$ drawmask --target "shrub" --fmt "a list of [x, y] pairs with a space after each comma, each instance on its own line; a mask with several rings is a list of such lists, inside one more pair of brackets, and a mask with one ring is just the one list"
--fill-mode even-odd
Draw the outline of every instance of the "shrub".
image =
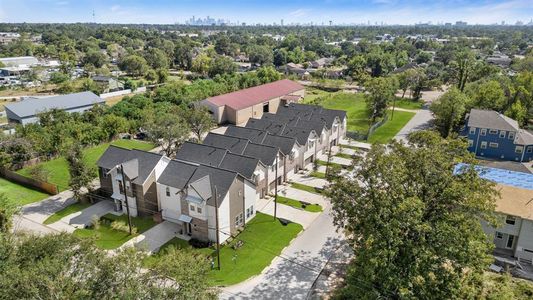
[[41, 164], [39, 164], [34, 167], [30, 169], [29, 173], [31, 177], [32, 178], [43, 182], [47, 182], [49, 178], [50, 172], [44, 168], [45, 167]]
[[91, 222], [93, 229], [97, 230], [99, 229], [101, 224], [100, 223], [100, 219], [97, 215], [93, 215], [91, 219]]
[[195, 248], [205, 248], [209, 247], [209, 242], [203, 241], [196, 239], [192, 238], [194, 239], [190, 239], [189, 242], [190, 245]]
[[[124, 232], [129, 233], [129, 227], [125, 222], [121, 221], [113, 221], [110, 226], [113, 230], [120, 231]], [[132, 226], [132, 234], [136, 234], [138, 229]]]

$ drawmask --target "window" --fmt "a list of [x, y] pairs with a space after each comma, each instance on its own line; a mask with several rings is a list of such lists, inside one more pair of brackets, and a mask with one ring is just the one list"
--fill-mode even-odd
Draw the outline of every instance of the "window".
[[195, 206], [191, 204], [189, 208], [191, 212], [192, 210], [194, 213], [195, 209]]
[[503, 234], [500, 232], [495, 232], [495, 234], [496, 238], [501, 239], [503, 238]]
[[509, 131], [509, 135], [508, 138], [512, 140], [514, 140], [515, 134], [515, 133], [511, 131], [510, 133]]
[[118, 182], [119, 187], [119, 191], [122, 195], [124, 190], [123, 186], [123, 182], [121, 180], [117, 180]]
[[476, 128], [475, 127], [471, 127], [469, 130], [469, 134], [473, 135], [474, 134], [476, 133]]
[[468, 147], [472, 147], [473, 145], [473, 143], [474, 141], [470, 139], [468, 141]]
[[108, 178], [109, 176], [108, 171], [109, 173], [109, 169], [102, 168], [101, 171], [102, 169], [102, 177], [104, 178]]
[[500, 131], [499, 137], [501, 138], [505, 138], [506, 136], [506, 131], [502, 131], [504, 130]]
[[276, 167], [276, 166], [275, 162], [270, 168], [270, 171], [275, 171]]
[[514, 152], [519, 154], [523, 152], [523, 146], [516, 146], [515, 150], [516, 151]]
[[201, 207], [197, 207], [197, 213], [201, 214], [202, 212], [202, 208]]
[[241, 213], [235, 217], [235, 226], [240, 226], [243, 222], [243, 214]]
[[533, 151], [533, 146], [528, 146], [526, 149], [526, 153], [532, 153]]
[[486, 134], [486, 129], [482, 128], [484, 129], [481, 129], [480, 134], [483, 136], [487, 135]]
[[486, 141], [482, 141], [480, 147], [482, 149], [486, 149], [487, 147], [487, 142]]
[[506, 224], [513, 225], [515, 225], [516, 221], [516, 218], [513, 216], [508, 215], [506, 218]]
[[238, 193], [239, 196], [242, 196], [242, 190], [239, 190]]
[[508, 238], [506, 245], [506, 248], [512, 248], [513, 246], [514, 241], [514, 237], [513, 235], [509, 235]]
[[246, 211], [246, 218], [249, 218], [250, 216], [250, 208], [247, 208]]
[[166, 196], [169, 197], [170, 197], [170, 188], [168, 187], [166, 187]]
[[251, 206], [250, 207], [250, 214], [253, 215], [254, 213], [254, 209], [253, 205]]
[[490, 148], [498, 148], [499, 144], [498, 146], [498, 143], [490, 142], [489, 145]]
[[494, 129], [489, 129], [489, 134], [498, 134], [498, 130]]

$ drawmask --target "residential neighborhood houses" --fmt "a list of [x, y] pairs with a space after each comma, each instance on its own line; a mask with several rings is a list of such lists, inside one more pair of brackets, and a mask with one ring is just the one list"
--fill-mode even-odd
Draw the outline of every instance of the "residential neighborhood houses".
[[[324, 109], [315, 106], [300, 104], [288, 104], [277, 109], [281, 116], [291, 115], [291, 111], [297, 114], [307, 112], [318, 120], [322, 117], [331, 123], [317, 121], [319, 135], [312, 129], [295, 126], [307, 124], [295, 119], [294, 126], [288, 126], [281, 117], [278, 121], [279, 129], [267, 127], [260, 129], [253, 128], [253, 121], [264, 121], [271, 125], [272, 121], [265, 119], [250, 119], [245, 127], [229, 126], [224, 134], [209, 133], [202, 144], [187, 142], [182, 145], [173, 159], [157, 154], [135, 150], [130, 150], [110, 146], [98, 161], [100, 186], [115, 202], [116, 212], [130, 213], [133, 217], [140, 215], [154, 215], [156, 219], [170, 221], [180, 225], [179, 231], [182, 236], [210, 242], [224, 242], [231, 236], [236, 234], [256, 213], [258, 200], [274, 193], [277, 186], [293, 178], [299, 170], [309, 168], [318, 155], [346, 136], [346, 116], [344, 112]], [[127, 175], [131, 171], [135, 176]], [[220, 234], [217, 239], [217, 229]]]

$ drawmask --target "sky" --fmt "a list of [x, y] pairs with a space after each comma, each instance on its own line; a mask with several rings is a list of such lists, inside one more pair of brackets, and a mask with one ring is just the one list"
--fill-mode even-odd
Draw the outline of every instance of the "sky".
[[406, 24], [425, 23], [430, 22], [434, 24], [447, 22], [466, 21], [470, 24], [490, 24], [504, 22], [513, 24], [519, 20], [528, 23], [533, 19], [533, 0], [452, 0], [448, 1], [438, 0], [431, 1], [409, 0], [370, 0], [366, 1], [352, 0], [208, 0], [45, 0], [0, 0], [0, 22], [34, 22], [57, 23], [89, 22], [108, 23], [137, 23], [166, 24], [183, 23], [194, 15], [196, 18], [209, 16], [216, 19], [225, 19], [235, 22], [251, 24], [262, 23], [280, 23], [282, 18], [285, 24], [300, 23], [328, 24], [330, 20], [335, 24], [359, 24], [363, 23]]

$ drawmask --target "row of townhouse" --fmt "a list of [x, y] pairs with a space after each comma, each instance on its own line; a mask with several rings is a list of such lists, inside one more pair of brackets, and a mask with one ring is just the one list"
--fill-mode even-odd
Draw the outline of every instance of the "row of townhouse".
[[467, 116], [466, 125], [460, 134], [467, 137], [469, 145], [469, 151], [473, 152], [476, 156], [497, 159], [521, 162], [527, 162], [533, 160], [533, 135], [525, 130], [520, 128], [516, 121], [495, 111], [489, 110], [472, 109]]
[[[273, 114], [263, 115], [264, 119], [257, 120], [272, 126], [262, 129], [253, 128], [252, 119], [246, 127], [229, 126], [224, 134], [209, 133], [201, 144], [189, 142], [184, 143], [173, 159], [158, 154], [137, 150], [129, 150], [114, 146], [109, 147], [97, 162], [101, 187], [115, 202], [116, 210], [128, 213], [133, 216], [144, 216], [155, 215], [158, 219], [174, 222], [181, 225], [182, 233], [199, 240], [216, 241], [216, 221], [218, 216], [219, 236], [220, 242], [224, 242], [228, 237], [236, 234], [256, 213], [256, 201], [273, 192], [275, 186], [287, 180], [298, 170], [306, 167], [323, 151], [330, 145], [336, 145], [346, 132], [346, 113], [342, 111], [325, 110], [319, 107], [298, 104], [279, 108], [279, 120], [275, 123]], [[301, 119], [292, 115], [300, 115], [314, 118], [318, 121]], [[293, 126], [282, 124], [282, 120], [289, 120]]]

